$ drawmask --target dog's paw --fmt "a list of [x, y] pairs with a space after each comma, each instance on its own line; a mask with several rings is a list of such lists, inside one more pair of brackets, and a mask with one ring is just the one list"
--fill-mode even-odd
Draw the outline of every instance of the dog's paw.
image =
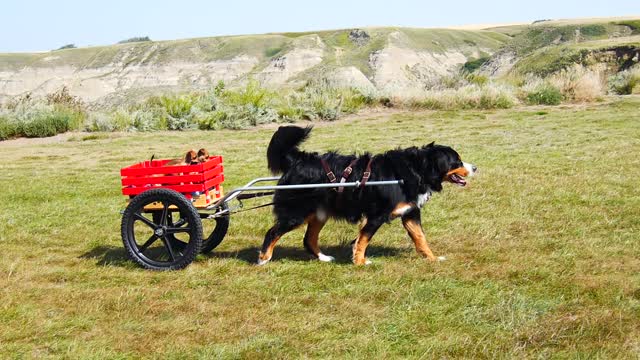
[[445, 256], [438, 256], [437, 259], [438, 262], [446, 261], [447, 260]]
[[268, 263], [271, 260], [266, 260], [258, 259], [257, 263], [255, 264], [258, 266], [262, 266]]
[[364, 265], [371, 265], [372, 263], [372, 261], [368, 259], [365, 259]]
[[319, 253], [318, 256], [318, 260], [322, 262], [331, 262], [335, 261], [335, 258], [331, 256], [328, 256], [322, 253]]

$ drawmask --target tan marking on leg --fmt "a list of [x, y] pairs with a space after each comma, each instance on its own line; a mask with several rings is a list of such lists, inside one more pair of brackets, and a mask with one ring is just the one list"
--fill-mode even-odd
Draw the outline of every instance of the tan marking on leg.
[[[271, 260], [276, 243], [277, 243], [284, 234], [281, 235], [276, 237], [272, 239], [268, 247], [266, 252], [260, 251], [259, 256], [259, 260], [265, 263]], [[303, 225], [301, 224], [290, 230], [287, 232], [293, 231]]]
[[259, 256], [259, 260], [266, 262], [271, 260], [273, 253], [273, 251], [277, 242], [281, 237], [282, 236], [280, 236], [273, 239], [272, 240], [266, 252], [264, 252], [260, 251]]
[[308, 218], [308, 225], [305, 237], [307, 238], [307, 243], [312, 251], [317, 258], [321, 252], [318, 243], [319, 238], [319, 234], [326, 222], [320, 221], [316, 216], [312, 216]]
[[400, 202], [394, 209], [391, 213], [391, 217], [394, 218], [402, 216], [407, 212], [411, 210], [413, 206], [410, 203]]
[[369, 237], [361, 231], [353, 247], [353, 260], [354, 264], [359, 265], [365, 265], [366, 263], [365, 253], [369, 242]]
[[436, 261], [436, 258], [430, 249], [426, 241], [424, 233], [420, 224], [415, 221], [411, 219], [403, 219], [403, 225], [407, 231], [409, 235], [413, 241], [415, 246], [418, 253], [426, 257], [431, 261]]

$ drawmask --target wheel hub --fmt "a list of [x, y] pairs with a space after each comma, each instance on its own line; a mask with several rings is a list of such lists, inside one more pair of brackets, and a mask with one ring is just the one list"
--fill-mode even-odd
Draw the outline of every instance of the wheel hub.
[[154, 232], [156, 236], [161, 237], [165, 235], [165, 229], [163, 227], [159, 227], [155, 229]]

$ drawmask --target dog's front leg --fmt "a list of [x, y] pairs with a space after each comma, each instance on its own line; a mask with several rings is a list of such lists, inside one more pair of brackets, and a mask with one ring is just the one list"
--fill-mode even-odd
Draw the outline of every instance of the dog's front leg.
[[445, 257], [435, 257], [433, 253], [427, 244], [425, 235], [421, 225], [420, 209], [418, 207], [414, 207], [402, 216], [403, 225], [414, 243], [417, 252], [431, 261], [441, 261], [445, 260]]

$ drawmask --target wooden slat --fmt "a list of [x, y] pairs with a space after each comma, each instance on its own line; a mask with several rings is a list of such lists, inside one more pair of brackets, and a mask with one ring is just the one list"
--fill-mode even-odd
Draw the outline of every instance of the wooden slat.
[[139, 176], [163, 174], [188, 173], [201, 173], [218, 165], [222, 162], [222, 156], [213, 156], [204, 163], [194, 165], [164, 166], [169, 160], [166, 159], [162, 160], [146, 161], [127, 167], [120, 169], [121, 176]]

